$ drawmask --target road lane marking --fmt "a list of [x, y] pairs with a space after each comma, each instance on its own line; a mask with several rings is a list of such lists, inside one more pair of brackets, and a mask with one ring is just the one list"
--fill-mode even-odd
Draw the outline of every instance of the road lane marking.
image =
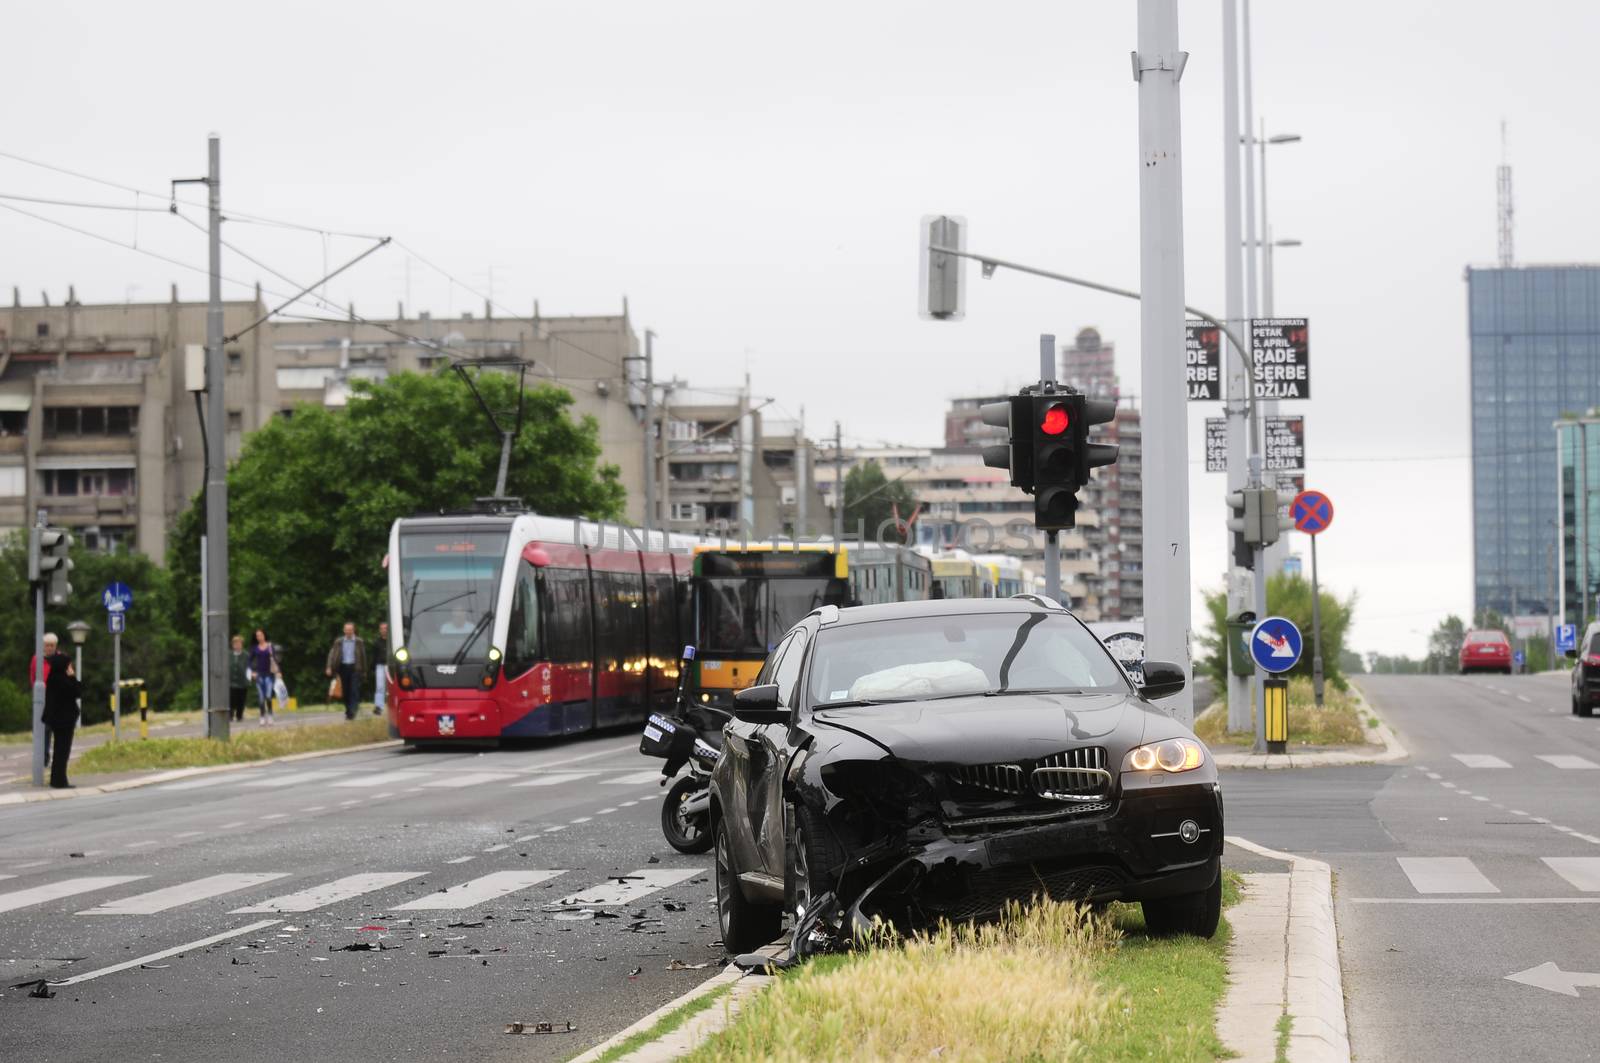
[[361, 803], [359, 799], [349, 799], [339, 803], [341, 807], [350, 807]]
[[630, 739], [620, 745], [566, 758], [547, 761], [542, 761], [528, 769], [533, 771], [591, 760], [601, 757], [621, 754], [635, 750], [637, 746], [636, 740]]
[[350, 774], [345, 770], [312, 770], [265, 776], [242, 783], [243, 788], [264, 789], [285, 787], [305, 783], [316, 782]]
[[268, 821], [286, 818], [288, 818], [288, 813], [273, 813], [262, 816], [258, 818], [263, 821]]
[[502, 843], [485, 848], [482, 852], [486, 853], [492, 853], [502, 851], [508, 849], [510, 845]]
[[159, 844], [159, 840], [142, 840], [126, 844], [125, 848], [134, 849], [152, 846]]
[[297, 892], [277, 897], [259, 904], [233, 910], [230, 914], [244, 914], [270, 912], [306, 912], [422, 876], [425, 872], [404, 872], [362, 873], [351, 875]]
[[1559, 769], [1572, 770], [1591, 770], [1600, 769], [1600, 765], [1583, 757], [1569, 754], [1558, 754], [1556, 755], [1538, 755], [1537, 759], [1544, 761]]
[[478, 771], [479, 772], [462, 772], [447, 777], [434, 780], [422, 784], [424, 788], [464, 788], [497, 782], [516, 777], [514, 773]]
[[455, 865], [464, 863], [473, 860], [474, 856], [470, 855], [452, 859], [447, 861], [447, 864]]
[[1525, 696], [1521, 695], [1516, 695], [1517, 699], [1522, 702], [1532, 704], [1531, 699]]
[[703, 868], [635, 870], [626, 875], [608, 879], [556, 902], [560, 906], [612, 907], [625, 905], [642, 896], [664, 889], [705, 873]]
[[603, 815], [612, 813], [618, 810], [616, 807], [608, 807], [597, 810], [597, 814]]
[[390, 910], [448, 910], [474, 907], [566, 873], [564, 870], [526, 870], [494, 872], [464, 883], [394, 907]]
[[241, 927], [169, 949], [61, 980], [51, 980], [50, 985], [59, 987], [77, 984], [202, 948], [226, 940], [264, 929], [283, 922], [279, 919], [268, 919], [248, 924]]
[[1468, 768], [1507, 769], [1511, 767], [1508, 762], [1496, 756], [1487, 754], [1458, 754], [1451, 756]]
[[1531, 814], [1523, 810], [1511, 809], [1511, 814], [1523, 817], [1527, 817]]
[[187, 838], [199, 836], [206, 832], [199, 830], [192, 830], [178, 833], [174, 835], [174, 838]]
[[203, 788], [231, 782], [236, 782], [240, 781], [240, 776], [231, 774], [221, 774], [203, 778], [163, 785], [156, 788], [160, 791], [185, 791]]
[[312, 813], [321, 811], [326, 809], [327, 806], [321, 805], [316, 806], [309, 806], [301, 810], [304, 813]]
[[1489, 797], [1482, 795], [1476, 795], [1472, 797], [1476, 801], [1482, 801], [1486, 802], [1489, 801]]
[[645, 783], [661, 778], [661, 772], [657, 769], [634, 772], [621, 776], [603, 780], [603, 784], [610, 785], [633, 785]]
[[1432, 858], [1400, 857], [1396, 860], [1416, 891], [1423, 894], [1450, 893], [1497, 893], [1501, 892], [1475, 866], [1468, 857], [1436, 857]]
[[406, 770], [396, 770], [332, 782], [331, 786], [341, 788], [374, 788], [391, 785], [411, 784], [429, 778], [429, 773]]
[[13, 866], [19, 870], [42, 866], [50, 862], [47, 860], [36, 860], [14, 865]]
[[1441, 786], [1451, 789], [1458, 789], [1457, 784], [1449, 781], [1441, 781]]
[[147, 915], [159, 913], [181, 905], [208, 899], [286, 877], [289, 873], [239, 873], [235, 874], [220, 874], [106, 903], [76, 914], [81, 915]]
[[112, 887], [149, 877], [144, 875], [101, 876], [73, 878], [8, 893], [0, 894], [0, 913], [11, 911], [35, 904], [43, 903], [99, 889]]
[[1424, 773], [1429, 780], [1437, 781], [1441, 780], [1442, 776], [1434, 772], [1428, 771]]
[[586, 817], [577, 817], [568, 822], [574, 825], [588, 822], [593, 818], [585, 816]]
[[528, 781], [511, 784], [516, 787], [552, 786], [598, 775], [600, 772], [561, 772], [542, 776]]
[[1600, 858], [1588, 857], [1543, 857], [1542, 862], [1578, 890], [1585, 892], [1600, 892]]
[[1352, 903], [1362, 904], [1475, 905], [1497, 905], [1600, 904], [1600, 897], [1529, 897], [1517, 898], [1495, 897], [1409, 897], [1397, 898], [1375, 897], [1356, 897], [1350, 899]]
[[566, 825], [555, 825], [544, 828], [544, 832], [547, 833], [557, 832], [566, 829]]

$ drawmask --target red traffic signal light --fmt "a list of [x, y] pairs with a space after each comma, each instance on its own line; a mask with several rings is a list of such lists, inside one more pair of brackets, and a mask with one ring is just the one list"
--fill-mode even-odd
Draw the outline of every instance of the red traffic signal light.
[[1070, 426], [1071, 421], [1066, 404], [1058, 402], [1049, 406], [1042, 417], [1040, 424], [1040, 429], [1043, 433], [1053, 436], [1060, 435], [1066, 432]]

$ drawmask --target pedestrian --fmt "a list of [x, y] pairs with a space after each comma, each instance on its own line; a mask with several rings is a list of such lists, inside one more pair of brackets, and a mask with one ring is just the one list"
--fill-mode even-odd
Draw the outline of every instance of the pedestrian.
[[268, 640], [263, 628], [256, 628], [254, 634], [254, 644], [250, 652], [250, 672], [257, 689], [260, 705], [260, 726], [270, 726], [274, 723], [273, 700], [277, 678], [281, 670], [277, 650]]
[[[58, 638], [54, 633], [47, 632], [43, 636], [42, 641], [45, 660], [43, 679], [47, 687], [50, 673], [50, 659], [57, 654]], [[45, 726], [44, 731], [44, 753], [43, 766], [49, 767], [51, 754], [51, 730]], [[28, 677], [31, 698], [31, 687], [37, 681], [37, 657], [30, 657]]]
[[51, 765], [50, 787], [58, 789], [72, 788], [66, 773], [79, 712], [78, 699], [82, 687], [75, 675], [71, 658], [58, 650], [45, 658], [47, 676], [43, 721], [53, 734], [55, 755]]
[[367, 653], [364, 640], [357, 636], [354, 622], [345, 622], [341, 637], [335, 639], [329, 649], [325, 666], [325, 674], [330, 677], [338, 676], [347, 720], [353, 720], [358, 713], [360, 702], [360, 684], [367, 667]]
[[388, 638], [389, 626], [387, 622], [379, 622], [378, 627], [378, 635], [372, 647], [372, 656], [375, 662], [374, 715], [381, 715], [386, 707], [387, 663], [388, 657]]
[[242, 721], [245, 707], [247, 692], [251, 684], [250, 675], [250, 654], [244, 650], [244, 640], [242, 635], [234, 635], [231, 640], [231, 646], [229, 664], [229, 702], [232, 721]]

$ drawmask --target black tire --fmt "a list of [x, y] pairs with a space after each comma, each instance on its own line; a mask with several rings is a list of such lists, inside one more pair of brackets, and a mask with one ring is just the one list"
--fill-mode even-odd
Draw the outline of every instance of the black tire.
[[667, 793], [661, 809], [661, 823], [664, 836], [670, 845], [679, 852], [687, 854], [703, 854], [711, 849], [714, 839], [709, 827], [709, 811], [687, 820], [680, 812], [681, 805], [690, 798], [704, 791], [706, 784], [696, 776], [690, 775], [676, 781]]
[[1570, 699], [1570, 713], [1575, 716], [1579, 714], [1580, 710], [1579, 705], [1579, 700], [1576, 694], [1573, 694]]
[[732, 862], [731, 849], [725, 824], [719, 820], [714, 831], [716, 857], [714, 866], [719, 925], [725, 950], [734, 955], [752, 951], [770, 943], [777, 938], [781, 927], [782, 906], [752, 903], [743, 897], [737, 879], [737, 870]]
[[1592, 718], [1594, 714], [1594, 707], [1581, 699], [1579, 699], [1575, 710], [1578, 716], [1584, 718]]
[[1147, 931], [1152, 937], [1167, 937], [1186, 934], [1208, 939], [1214, 936], [1220, 920], [1222, 888], [1220, 869], [1217, 877], [1207, 889], [1193, 893], [1155, 900], [1145, 900], [1142, 905]]
[[826, 825], [821, 814], [803, 805], [793, 805], [791, 809], [791, 821], [786, 872], [786, 908], [792, 923], [798, 921], [812, 898], [835, 889], [838, 883], [828, 874], [828, 869], [839, 867], [843, 860], [843, 851], [832, 831]]

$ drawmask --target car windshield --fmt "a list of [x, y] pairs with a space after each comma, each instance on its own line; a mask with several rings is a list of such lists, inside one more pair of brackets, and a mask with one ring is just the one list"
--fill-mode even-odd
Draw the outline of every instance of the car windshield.
[[402, 598], [402, 624], [400, 636], [413, 659], [420, 661], [458, 661], [486, 654], [492, 632], [494, 598], [508, 537], [505, 531], [401, 532], [400, 543], [400, 586]]
[[1508, 640], [1505, 634], [1499, 631], [1483, 631], [1481, 632], [1469, 632], [1466, 639], [1467, 643], [1484, 644], [1507, 644]]
[[1077, 619], [1059, 614], [1019, 611], [926, 616], [823, 628], [816, 641], [810, 672], [810, 700], [815, 708], [974, 695], [1028, 692], [1127, 692], [1127, 680], [1101, 643]]

